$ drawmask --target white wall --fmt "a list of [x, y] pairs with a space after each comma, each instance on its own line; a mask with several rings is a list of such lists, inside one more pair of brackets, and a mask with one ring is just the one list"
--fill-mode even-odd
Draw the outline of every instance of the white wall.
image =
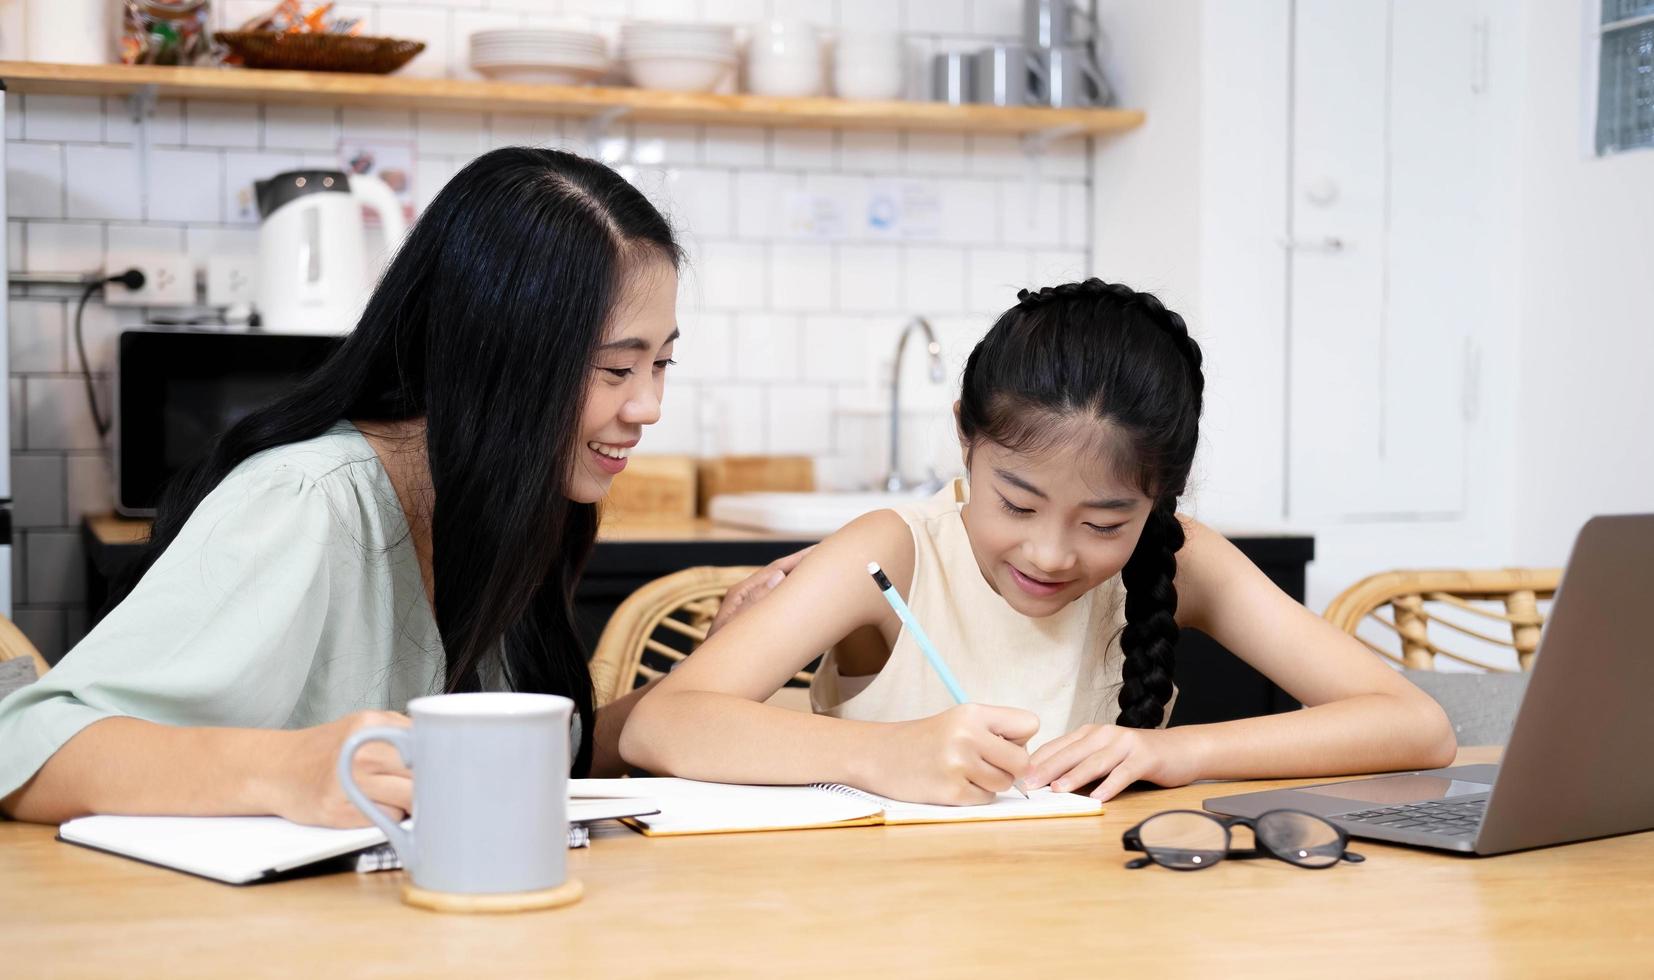
[[1582, 152], [1580, 85], [1593, 83], [1585, 74], [1580, 11], [1576, 3], [1527, 0], [1531, 44], [1525, 93], [1522, 268], [1513, 289], [1521, 299], [1520, 396], [1512, 416], [1520, 439], [1515, 522], [1516, 559], [1527, 564], [1562, 564], [1576, 528], [1593, 513], [1654, 511], [1654, 349], [1654, 150], [1635, 150], [1600, 159]]

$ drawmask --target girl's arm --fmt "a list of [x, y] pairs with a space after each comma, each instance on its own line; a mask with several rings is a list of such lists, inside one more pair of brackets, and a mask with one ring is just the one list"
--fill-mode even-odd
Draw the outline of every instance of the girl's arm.
[[1185, 517], [1186, 543], [1177, 556], [1178, 623], [1201, 629], [1301, 702], [1304, 710], [1226, 722], [1153, 731], [1087, 725], [1040, 748], [1029, 783], [1067, 790], [1104, 777], [1095, 794], [1106, 800], [1138, 778], [1166, 785], [1181, 785], [1194, 780], [1331, 775], [1437, 767], [1450, 764], [1456, 752], [1455, 736], [1440, 706], [1358, 642], [1283, 593], [1227, 539], [1199, 523]]
[[[277, 730], [170, 726], [129, 717], [112, 717], [93, 722], [63, 744], [27, 783], [0, 801], [0, 812], [19, 820], [54, 824], [93, 813], [188, 815], [279, 815], [300, 823], [336, 827], [368, 826], [369, 821], [344, 795], [336, 775], [336, 759], [345, 739], [360, 728], [385, 725], [407, 726], [407, 717], [392, 712], [362, 711], [327, 724], [299, 730]], [[393, 746], [375, 741], [362, 747], [355, 758], [354, 775], [363, 792], [395, 820], [403, 819], [411, 808], [411, 777]]]
[[939, 802], [976, 802], [1008, 787], [1025, 769], [1027, 756], [1020, 744], [1033, 734], [1038, 721], [1024, 711], [968, 704], [928, 719], [896, 724], [846, 721], [762, 704], [795, 673], [851, 632], [866, 625], [893, 625], [895, 617], [865, 571], [868, 560], [878, 561], [901, 592], [911, 584], [914, 557], [911, 533], [899, 516], [885, 510], [864, 516], [820, 544], [769, 596], [734, 619], [678, 667], [636, 706], [619, 740], [625, 760], [656, 772], [716, 781], [791, 784], [824, 781], [843, 782], [904, 799]]

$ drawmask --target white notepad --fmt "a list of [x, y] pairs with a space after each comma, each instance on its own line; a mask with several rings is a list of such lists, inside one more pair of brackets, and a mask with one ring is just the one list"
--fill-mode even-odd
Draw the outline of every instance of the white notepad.
[[623, 821], [649, 836], [665, 836], [858, 826], [1012, 820], [1099, 815], [1104, 811], [1101, 802], [1084, 796], [1036, 789], [1027, 799], [1014, 792], [1001, 793], [992, 803], [970, 806], [949, 806], [906, 803], [838, 784], [815, 784], [807, 786], [748, 786], [671, 778], [571, 779], [570, 792], [573, 798], [608, 798], [645, 797], [654, 800], [660, 812]]
[[[235, 885], [271, 880], [289, 872], [386, 843], [385, 835], [375, 827], [341, 830], [300, 825], [278, 817], [197, 817], [100, 815], [75, 819], [60, 825], [58, 838], [65, 841]], [[569, 821], [582, 823], [648, 813], [656, 808], [651, 800], [635, 797], [619, 800], [569, 800]]]

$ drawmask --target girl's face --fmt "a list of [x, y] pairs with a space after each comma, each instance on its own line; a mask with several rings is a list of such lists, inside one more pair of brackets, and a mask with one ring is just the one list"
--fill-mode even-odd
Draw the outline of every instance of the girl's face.
[[581, 419], [581, 442], [567, 495], [578, 503], [597, 503], [606, 493], [615, 475], [625, 468], [628, 455], [641, 438], [643, 427], [659, 420], [666, 372], [678, 334], [675, 306], [678, 285], [676, 271], [665, 260], [650, 260], [629, 276], [593, 365], [594, 377], [589, 385]]
[[982, 439], [967, 454], [970, 482], [969, 501], [964, 505], [963, 516], [973, 553], [986, 581], [1017, 611], [1034, 618], [1050, 615], [1119, 572], [1133, 552], [1152, 507], [1150, 499], [1126, 481], [1119, 480], [1090, 440], [1065, 440], [1041, 454], [1019, 454]]

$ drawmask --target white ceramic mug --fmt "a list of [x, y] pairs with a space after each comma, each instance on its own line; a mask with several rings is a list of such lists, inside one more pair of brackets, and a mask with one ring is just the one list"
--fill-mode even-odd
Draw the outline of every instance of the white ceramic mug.
[[113, 30], [119, 14], [114, 5], [104, 0], [25, 0], [25, 16], [26, 48], [28, 60], [64, 63], [96, 64], [114, 61], [112, 48]]
[[[338, 776], [349, 798], [386, 834], [415, 885], [427, 891], [474, 895], [490, 895], [542, 891], [562, 885], [566, 879], [568, 774], [570, 763], [570, 721], [575, 706], [570, 699], [554, 695], [504, 692], [451, 694], [417, 698], [407, 704], [412, 728], [376, 727], [355, 732], [343, 744], [338, 761]], [[352, 760], [362, 744], [378, 740], [393, 744], [414, 774], [412, 830], [404, 830], [368, 799], [352, 780]]]
[[799, 21], [770, 21], [755, 27], [749, 46], [747, 65], [747, 84], [749, 91], [761, 95], [785, 97], [821, 95], [824, 83], [824, 68], [819, 35], [810, 23]]
[[847, 33], [840, 35], [835, 49], [833, 63], [833, 87], [835, 95], [851, 99], [887, 100], [901, 98], [905, 87], [905, 52], [899, 36], [890, 34]]

